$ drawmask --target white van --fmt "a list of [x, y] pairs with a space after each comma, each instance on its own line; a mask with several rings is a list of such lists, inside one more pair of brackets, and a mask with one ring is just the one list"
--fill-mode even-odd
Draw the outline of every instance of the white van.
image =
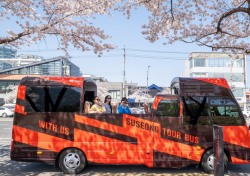
[[6, 107], [2, 106], [0, 106], [0, 116], [4, 118], [13, 116], [14, 114], [14, 110], [12, 110]]
[[16, 104], [4, 104], [3, 107], [7, 107], [9, 109], [14, 111], [15, 107]]
[[250, 117], [250, 111], [246, 109], [242, 109], [242, 112], [245, 118], [246, 118]]

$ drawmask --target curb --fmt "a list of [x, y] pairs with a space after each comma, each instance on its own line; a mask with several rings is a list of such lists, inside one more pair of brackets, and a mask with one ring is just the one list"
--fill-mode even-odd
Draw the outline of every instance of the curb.
[[2, 118], [1, 116], [0, 121], [0, 122], [3, 121], [13, 121], [13, 117], [9, 118]]

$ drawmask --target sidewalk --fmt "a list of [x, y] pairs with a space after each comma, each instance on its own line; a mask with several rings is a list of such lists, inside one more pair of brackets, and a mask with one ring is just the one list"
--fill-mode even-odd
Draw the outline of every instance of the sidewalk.
[[13, 117], [9, 117], [5, 118], [0, 117], [0, 122], [3, 121], [13, 121]]

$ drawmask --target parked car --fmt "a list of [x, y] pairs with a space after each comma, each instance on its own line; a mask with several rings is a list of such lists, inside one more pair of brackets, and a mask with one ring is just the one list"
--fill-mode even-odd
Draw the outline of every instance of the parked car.
[[242, 109], [242, 112], [245, 118], [246, 118], [250, 117], [250, 111], [248, 110], [246, 110]]
[[132, 107], [134, 108], [130, 108], [131, 113], [134, 114], [145, 114], [144, 108], [143, 107], [137, 108], [139, 107], [136, 108]]
[[12, 110], [6, 107], [2, 106], [0, 108], [0, 116], [4, 118], [13, 116], [14, 114], [14, 110]]
[[15, 104], [4, 104], [3, 107], [7, 107], [9, 109], [14, 111], [15, 109]]

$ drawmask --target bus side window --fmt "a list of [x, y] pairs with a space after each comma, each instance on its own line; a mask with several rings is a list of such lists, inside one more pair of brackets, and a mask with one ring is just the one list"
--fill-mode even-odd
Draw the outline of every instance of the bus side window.
[[184, 111], [183, 116], [184, 114], [183, 120], [183, 124], [186, 125], [209, 125], [209, 116], [207, 96], [201, 96], [199, 97], [183, 97]]
[[219, 125], [242, 125], [244, 122], [242, 117], [241, 117], [239, 112], [237, 108], [237, 104], [234, 101], [224, 97], [216, 97], [210, 99], [210, 103], [211, 119], [212, 124]]
[[25, 112], [79, 112], [80, 108], [80, 88], [73, 87], [69, 86], [37, 86], [33, 87], [27, 87], [26, 94], [25, 108]]
[[177, 100], [161, 100], [158, 105], [156, 113], [156, 116], [160, 116], [173, 117], [179, 117], [180, 109], [179, 101]]
[[219, 113], [218, 107], [214, 106], [211, 106], [210, 108], [211, 116], [221, 116], [220, 111]]

